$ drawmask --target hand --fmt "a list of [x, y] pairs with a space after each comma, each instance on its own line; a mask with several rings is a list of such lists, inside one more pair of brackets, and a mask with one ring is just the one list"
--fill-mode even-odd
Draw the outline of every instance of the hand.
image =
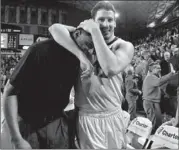
[[177, 127], [178, 125], [178, 120], [177, 122], [176, 118], [174, 118], [170, 121], [172, 121], [172, 126]]
[[12, 139], [12, 142], [14, 146], [15, 149], [32, 149], [32, 148], [29, 143], [25, 140], [23, 139], [19, 139], [21, 140], [13, 141]]
[[173, 73], [174, 75], [175, 71], [172, 64], [170, 62], [171, 73]]
[[139, 91], [139, 95], [143, 94], [142, 93], [142, 91]]
[[99, 30], [99, 24], [94, 21], [95, 20], [90, 19], [88, 20], [86, 20], [80, 23], [80, 25], [76, 28], [82, 28], [86, 31], [90, 33], [92, 32], [92, 29], [98, 28]]

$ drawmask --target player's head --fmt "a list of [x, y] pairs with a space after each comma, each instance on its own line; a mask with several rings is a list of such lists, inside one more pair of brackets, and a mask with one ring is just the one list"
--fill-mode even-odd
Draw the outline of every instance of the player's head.
[[91, 35], [87, 32], [81, 28], [76, 29], [73, 33], [72, 31], [71, 35], [72, 37], [75, 42], [80, 49], [85, 52], [85, 51], [89, 51], [90, 49], [94, 48], [94, 47]]
[[100, 27], [100, 29], [105, 40], [110, 42], [113, 39], [114, 35], [114, 30], [116, 26], [116, 21], [115, 14], [116, 12], [114, 6], [109, 2], [99, 1], [101, 2], [99, 2], [95, 5], [91, 11], [91, 16], [95, 22], [99, 23]]

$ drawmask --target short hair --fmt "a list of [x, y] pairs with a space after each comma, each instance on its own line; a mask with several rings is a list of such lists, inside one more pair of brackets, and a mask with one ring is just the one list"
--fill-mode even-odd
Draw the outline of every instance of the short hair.
[[91, 34], [86, 31], [82, 28], [77, 28], [77, 29], [71, 32], [70, 33], [71, 37], [77, 46], [82, 50], [79, 44], [76, 40], [74, 36], [74, 35], [76, 32], [80, 32], [81, 34], [85, 34], [90, 37], [91, 40], [85, 42], [84, 44], [86, 44], [89, 49], [95, 48], [94, 47], [94, 45], [92, 39]]
[[164, 52], [164, 56], [167, 54], [169, 54], [170, 56], [170, 52], [166, 51]]
[[109, 2], [99, 1], [101, 2], [99, 2], [95, 5], [91, 11], [91, 16], [94, 20], [95, 18], [95, 17], [98, 11], [102, 9], [109, 11], [111, 10], [112, 11], [115, 13], [116, 13], [116, 11], [113, 5]]
[[152, 71], [155, 67], [156, 65], [160, 65], [159, 61], [157, 61], [149, 63], [149, 71], [152, 72]]

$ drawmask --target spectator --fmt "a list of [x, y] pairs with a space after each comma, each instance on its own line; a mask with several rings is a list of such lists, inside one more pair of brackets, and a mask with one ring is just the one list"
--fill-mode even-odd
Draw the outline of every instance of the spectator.
[[136, 118], [136, 102], [138, 99], [138, 95], [142, 94], [142, 93], [138, 88], [137, 83], [139, 76], [135, 75], [134, 76], [134, 71], [131, 69], [129, 69], [127, 73], [127, 76], [125, 80], [126, 95], [126, 99], [128, 103], [128, 113], [129, 113], [131, 117], [130, 116], [130, 120], [134, 120], [132, 119]]
[[170, 78], [167, 84], [166, 88], [166, 92], [169, 96], [169, 105], [167, 106], [170, 106], [170, 110], [169, 111], [171, 116], [174, 117], [176, 113], [178, 103], [177, 100], [177, 87], [179, 83], [178, 81], [179, 75], [177, 72], [174, 76], [171, 77], [173, 78]]
[[153, 132], [154, 134], [156, 130], [162, 123], [162, 117], [161, 110], [160, 106], [161, 94], [160, 86], [164, 84], [171, 78], [175, 71], [173, 70], [170, 71], [172, 72], [166, 75], [161, 78], [159, 78], [160, 72], [161, 72], [161, 68], [158, 62], [152, 62], [149, 66], [149, 73], [145, 78], [143, 84], [143, 105], [146, 115], [147, 113], [147, 118], [152, 122], [153, 126], [152, 134]]
[[178, 61], [179, 56], [178, 58], [179, 52], [179, 48], [175, 47], [172, 47], [172, 52], [173, 56], [171, 57], [170, 61], [173, 66], [175, 70], [178, 70], [179, 66]]
[[158, 58], [156, 54], [156, 51], [153, 47], [151, 50], [151, 59], [154, 61], [158, 60]]
[[160, 63], [161, 69], [161, 76], [163, 76], [167, 74], [171, 71], [170, 66], [171, 63], [169, 62], [170, 58], [170, 53], [169, 52], [165, 52], [164, 55], [164, 61], [163, 59]]
[[142, 58], [138, 65], [137, 65], [135, 69], [135, 73], [139, 75], [142, 79], [143, 80], [147, 74], [148, 70], [148, 63], [150, 60], [150, 53], [146, 51], [145, 50], [142, 54]]

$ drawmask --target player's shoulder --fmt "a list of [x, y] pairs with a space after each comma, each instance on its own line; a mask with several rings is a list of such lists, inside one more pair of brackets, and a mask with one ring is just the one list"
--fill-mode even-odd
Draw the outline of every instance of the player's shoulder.
[[121, 50], [119, 51], [123, 50], [127, 53], [132, 54], [134, 53], [134, 47], [132, 43], [128, 41], [121, 39], [123, 38], [118, 38], [118, 40], [116, 40], [116, 44], [117, 42], [119, 46], [118, 49], [119, 50]]
[[129, 41], [121, 39], [120, 37], [119, 39], [122, 45], [123, 44], [129, 46], [133, 48], [134, 48], [133, 44]]
[[115, 37], [116, 40], [112, 43], [115, 44], [117, 44], [126, 46], [126, 45], [130, 46], [134, 48], [133, 44], [130, 42], [118, 37]]

